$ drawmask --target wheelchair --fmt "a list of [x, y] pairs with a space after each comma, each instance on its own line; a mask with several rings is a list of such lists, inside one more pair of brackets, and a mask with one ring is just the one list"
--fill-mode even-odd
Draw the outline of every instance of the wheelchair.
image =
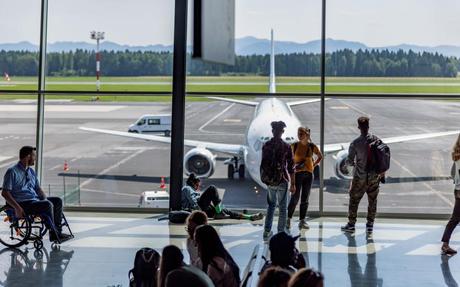
[[[4, 221], [0, 223], [0, 243], [9, 248], [17, 248], [32, 242], [35, 249], [39, 251], [43, 248], [43, 238], [49, 230], [57, 234], [55, 226], [51, 218], [45, 214], [34, 215], [26, 214], [24, 218], [16, 218], [14, 209], [8, 205], [6, 205], [0, 208], [0, 220]], [[64, 214], [62, 214], [62, 220], [61, 225], [69, 231], [70, 239], [74, 238], [74, 237], [67, 220]], [[62, 242], [58, 234], [57, 236], [57, 240], [53, 241], [51, 247], [58, 249]]]

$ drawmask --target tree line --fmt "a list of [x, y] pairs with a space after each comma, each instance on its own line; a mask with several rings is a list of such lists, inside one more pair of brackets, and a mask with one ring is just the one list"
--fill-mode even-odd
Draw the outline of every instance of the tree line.
[[[326, 54], [326, 76], [333, 76], [400, 77], [456, 77], [460, 68], [460, 59], [453, 57], [449, 57], [436, 53], [417, 53], [412, 51], [364, 50], [353, 51], [346, 49]], [[168, 76], [172, 74], [172, 53], [165, 52], [102, 51], [101, 56], [101, 70], [103, 76]], [[230, 66], [204, 62], [188, 57], [187, 62], [188, 75], [205, 76], [236, 75], [268, 75], [270, 55], [251, 55], [249, 56], [237, 56], [235, 66]], [[78, 50], [68, 52], [53, 52], [47, 54], [47, 74], [51, 76], [95, 76], [95, 51]], [[307, 53], [276, 54], [276, 74], [280, 76], [320, 76], [320, 54]], [[2, 51], [0, 53], [0, 73], [7, 73], [12, 76], [34, 76], [38, 74], [38, 53], [26, 51]]]

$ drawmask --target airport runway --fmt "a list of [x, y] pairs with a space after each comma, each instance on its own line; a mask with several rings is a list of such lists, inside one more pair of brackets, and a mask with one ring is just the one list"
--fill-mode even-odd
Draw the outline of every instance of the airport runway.
[[[45, 126], [44, 174], [43, 188], [53, 194], [62, 194], [65, 181], [67, 201], [74, 202], [78, 199], [72, 190], [80, 187], [80, 201], [82, 205], [119, 206], [137, 206], [140, 192], [159, 189], [161, 177], [169, 175], [170, 150], [168, 145], [86, 132], [77, 128], [82, 126], [126, 131], [129, 125], [144, 114], [170, 113], [171, 103], [54, 103], [47, 104]], [[386, 185], [382, 185], [378, 206], [380, 211], [391, 212], [450, 213], [454, 202], [452, 181], [448, 178], [451, 165], [450, 150], [457, 136], [440, 138], [392, 145], [392, 165]], [[356, 117], [368, 114], [371, 118], [371, 130], [381, 137], [414, 134], [458, 129], [459, 109], [460, 105], [454, 102], [410, 100], [364, 100], [360, 99], [342, 100], [333, 99], [326, 102], [326, 122], [325, 143], [348, 142], [357, 136]], [[253, 108], [234, 104], [218, 102], [188, 102], [186, 109], [186, 138], [227, 143], [244, 143], [246, 128], [253, 114]], [[1, 101], [0, 106], [0, 173], [4, 174], [6, 168], [16, 162], [17, 150], [20, 146], [35, 143], [35, 106], [27, 102]], [[243, 208], [252, 207], [266, 208], [265, 193], [251, 180], [227, 180], [227, 167], [219, 160], [213, 177], [204, 181], [204, 185], [215, 184], [224, 191], [224, 203], [229, 207]], [[333, 170], [335, 162], [330, 154], [325, 161], [325, 186], [324, 200], [326, 211], [347, 211], [348, 199], [347, 190], [349, 182], [337, 179]], [[293, 107], [301, 122], [311, 127], [314, 141], [319, 144], [319, 103]], [[315, 183], [310, 199], [310, 210], [318, 210], [319, 192]], [[362, 210], [366, 209], [367, 203], [364, 197]], [[69, 170], [64, 172], [64, 162], [68, 164]]]

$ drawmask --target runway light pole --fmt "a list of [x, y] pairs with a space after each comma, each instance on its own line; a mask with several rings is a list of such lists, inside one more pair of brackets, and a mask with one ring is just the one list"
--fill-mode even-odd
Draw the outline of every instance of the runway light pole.
[[100, 40], [103, 40], [105, 37], [105, 32], [101, 32], [91, 31], [90, 34], [90, 36], [92, 40], [96, 40], [97, 45], [96, 46], [96, 88], [99, 93], [100, 87], [100, 50], [99, 52], [100, 46]]

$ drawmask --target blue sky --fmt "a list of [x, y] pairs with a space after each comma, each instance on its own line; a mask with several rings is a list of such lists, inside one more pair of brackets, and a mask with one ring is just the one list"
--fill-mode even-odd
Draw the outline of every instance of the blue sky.
[[[328, 8], [327, 37], [362, 42], [370, 46], [384, 46], [405, 43], [434, 46], [443, 44], [460, 45], [460, 1], [454, 0], [327, 0]], [[171, 44], [173, 37], [174, 0], [49, 0], [49, 21], [48, 38], [49, 42], [64, 41], [89, 41], [89, 30], [105, 30], [108, 40], [123, 44], [135, 45], [158, 44]], [[268, 39], [271, 26], [275, 31], [275, 38], [279, 40], [301, 42], [320, 39], [320, 22], [321, 0], [236, 0], [236, 37], [251, 36]], [[38, 44], [40, 0], [0, 0], [0, 18], [2, 22], [0, 29], [0, 43], [28, 41]]]

